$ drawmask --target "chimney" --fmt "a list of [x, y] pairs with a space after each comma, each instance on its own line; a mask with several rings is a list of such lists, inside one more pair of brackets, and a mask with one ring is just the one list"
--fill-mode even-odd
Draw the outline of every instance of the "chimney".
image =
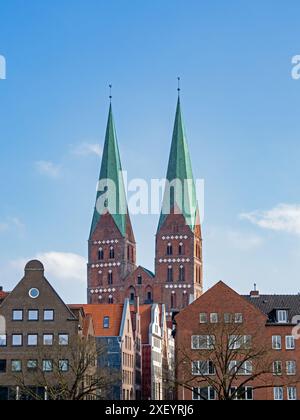
[[253, 298], [258, 298], [260, 295], [259, 291], [257, 290], [257, 286], [258, 285], [254, 284], [254, 291], [253, 289], [250, 293], [250, 297]]

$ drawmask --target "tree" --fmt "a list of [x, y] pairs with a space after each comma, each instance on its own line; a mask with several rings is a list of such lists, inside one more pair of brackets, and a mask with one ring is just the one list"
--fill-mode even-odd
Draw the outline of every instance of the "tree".
[[[177, 373], [176, 386], [193, 391], [195, 397], [201, 399], [235, 400], [240, 399], [252, 399], [254, 390], [274, 387], [287, 386], [287, 381], [283, 382], [281, 375], [282, 372], [276, 371], [276, 365], [268, 339], [259, 330], [250, 336], [241, 323], [229, 319], [224, 323], [219, 322], [201, 325], [201, 335], [192, 336], [192, 349], [177, 349]], [[299, 376], [288, 377], [288, 386], [299, 384]]]
[[20, 399], [28, 399], [39, 400], [43, 399], [54, 400], [81, 400], [106, 399], [109, 391], [119, 378], [119, 373], [111, 370], [98, 367], [98, 360], [106, 351], [106, 347], [97, 345], [94, 337], [84, 338], [79, 337], [67, 346], [46, 346], [37, 349], [36, 359], [31, 361], [31, 366], [27, 366], [27, 372], [15, 373], [14, 377], [19, 390]]

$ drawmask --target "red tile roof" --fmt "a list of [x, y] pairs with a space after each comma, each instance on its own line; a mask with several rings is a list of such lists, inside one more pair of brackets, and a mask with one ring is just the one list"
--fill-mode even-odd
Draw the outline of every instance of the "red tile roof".
[[[80, 305], [84, 310], [85, 314], [91, 315], [93, 319], [94, 328], [96, 337], [118, 337], [120, 333], [124, 304], [99, 304], [97, 305]], [[104, 320], [105, 316], [110, 318], [109, 328], [104, 328]]]

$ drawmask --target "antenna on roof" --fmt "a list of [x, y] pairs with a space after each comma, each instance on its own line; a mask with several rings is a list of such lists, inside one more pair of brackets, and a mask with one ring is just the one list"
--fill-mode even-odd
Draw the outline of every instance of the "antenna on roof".
[[177, 87], [178, 95], [179, 96], [180, 96], [181, 88], [181, 78], [179, 77], [177, 78], [178, 84], [178, 89]]
[[254, 283], [254, 290], [256, 293], [257, 289], [257, 285], [258, 284]]
[[110, 95], [109, 96], [110, 102], [112, 102], [112, 84], [109, 84]]

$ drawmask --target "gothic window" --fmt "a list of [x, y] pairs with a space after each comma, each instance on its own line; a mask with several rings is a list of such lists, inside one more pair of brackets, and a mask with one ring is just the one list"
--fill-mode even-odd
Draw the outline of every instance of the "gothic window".
[[172, 266], [170, 266], [168, 267], [167, 276], [167, 281], [169, 282], [173, 282], [173, 270]]
[[186, 291], [184, 291], [183, 294], [183, 307], [185, 307], [189, 305], [188, 299], [188, 295]]
[[129, 294], [130, 304], [134, 304], [135, 303], [135, 299], [136, 295], [135, 289], [134, 287], [130, 287], [129, 292]]
[[115, 257], [115, 251], [113, 245], [112, 247], [111, 245], [110, 250], [109, 256], [110, 254], [110, 259], [114, 259]]
[[173, 248], [171, 243], [170, 242], [167, 246], [167, 254], [168, 256], [172, 256], [173, 254]]
[[104, 252], [103, 248], [99, 248], [98, 255], [98, 260], [103, 260], [104, 258]]
[[112, 285], [113, 283], [113, 274], [111, 270], [108, 272], [108, 285]]
[[184, 247], [183, 243], [180, 243], [179, 245], [178, 254], [180, 255], [184, 255]]
[[111, 304], [115, 303], [114, 302], [113, 297], [111, 294], [108, 299], [108, 303]]
[[185, 268], [182, 264], [179, 268], [179, 280], [180, 282], [184, 282], [185, 280]]
[[152, 293], [153, 292], [149, 291], [147, 293], [147, 298], [148, 302], [152, 302]]
[[176, 309], [176, 293], [174, 292], [172, 292], [171, 297], [171, 309]]
[[130, 247], [128, 244], [127, 251], [127, 258], [129, 262], [130, 259]]
[[142, 282], [142, 276], [140, 275], [138, 275], [137, 279], [137, 283], [138, 285], [142, 285], [143, 280]]

